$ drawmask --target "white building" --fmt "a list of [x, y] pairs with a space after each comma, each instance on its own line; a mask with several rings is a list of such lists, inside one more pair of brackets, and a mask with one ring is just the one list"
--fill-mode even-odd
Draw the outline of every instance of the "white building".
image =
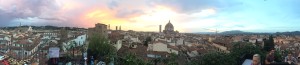
[[195, 51], [188, 52], [186, 53], [190, 56], [188, 57], [195, 57], [199, 55], [200, 54], [196, 51], [198, 50], [193, 50]]
[[[87, 38], [85, 37], [87, 37], [85, 33], [84, 35], [81, 35], [74, 39], [67, 42], [68, 43], [63, 43], [63, 49], [61, 50], [65, 51], [73, 46], [81, 46], [85, 44]], [[75, 43], [75, 44], [72, 43], [76, 42]]]
[[79, 46], [82, 45], [86, 42], [86, 39], [87, 35], [86, 34], [78, 36], [76, 39], [73, 40], [78, 44], [75, 44]]
[[138, 37], [134, 38], [130, 38], [130, 40], [133, 42], [140, 43], [141, 42], [138, 38]]
[[184, 39], [180, 38], [179, 41], [178, 39], [176, 45], [183, 45], [184, 43]]
[[178, 54], [178, 50], [177, 49], [169, 48], [168, 45], [160, 42], [157, 43], [149, 44], [147, 50], [147, 51], [151, 51], [162, 52], [173, 53]]
[[120, 40], [119, 39], [115, 45], [114, 43], [114, 47], [118, 50], [117, 51], [122, 47], [122, 41]]

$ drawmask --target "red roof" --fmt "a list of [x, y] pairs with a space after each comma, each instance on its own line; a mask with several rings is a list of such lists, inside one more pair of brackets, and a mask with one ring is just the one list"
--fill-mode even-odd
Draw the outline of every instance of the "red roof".
[[2, 63], [4, 65], [9, 65], [9, 62], [6, 60], [2, 60], [1, 64]]
[[180, 49], [176, 46], [174, 46], [168, 45], [168, 48], [172, 48], [171, 49], [179, 51]]

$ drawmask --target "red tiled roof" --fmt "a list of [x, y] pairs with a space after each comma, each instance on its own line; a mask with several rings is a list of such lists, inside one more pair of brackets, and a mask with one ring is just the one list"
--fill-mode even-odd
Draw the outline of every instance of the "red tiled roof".
[[22, 44], [32, 44], [26, 39], [22, 39], [24, 40], [20, 40], [15, 43]]
[[[20, 41], [17, 41], [17, 44], [22, 44], [23, 45], [23, 49], [29, 51], [30, 51], [36, 46], [40, 43], [40, 39], [36, 39], [32, 40], [32, 43], [31, 43], [26, 39], [24, 39]], [[11, 49], [14, 50], [22, 50], [22, 47], [11, 46], [7, 46]]]
[[179, 51], [180, 49], [176, 46], [174, 46], [168, 45], [168, 48], [172, 48], [171, 49]]
[[9, 65], [9, 62], [7, 60], [3, 60], [1, 63], [4, 65]]
[[124, 55], [129, 52], [129, 53], [133, 53], [137, 55], [135, 56], [137, 56], [144, 59], [144, 61], [147, 57], [147, 52], [148, 54], [147, 49], [147, 47], [142, 45], [143, 44], [137, 44], [137, 48], [133, 49], [131, 49], [123, 45], [119, 51], [118, 52], [117, 51], [118, 55], [122, 56], [126, 56]]

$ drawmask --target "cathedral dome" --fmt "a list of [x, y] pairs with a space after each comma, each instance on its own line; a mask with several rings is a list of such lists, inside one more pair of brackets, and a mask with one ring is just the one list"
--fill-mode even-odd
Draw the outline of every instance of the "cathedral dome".
[[165, 29], [167, 31], [174, 31], [174, 26], [173, 28], [172, 22], [171, 24], [169, 19], [169, 22], [166, 24]]

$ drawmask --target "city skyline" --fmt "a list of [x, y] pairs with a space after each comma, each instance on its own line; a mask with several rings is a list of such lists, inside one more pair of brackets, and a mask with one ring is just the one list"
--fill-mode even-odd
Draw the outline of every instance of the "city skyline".
[[158, 31], [161, 24], [163, 28], [169, 21], [174, 25], [174, 29], [180, 32], [212, 32], [216, 29], [219, 31], [240, 30], [250, 32], [275, 32], [296, 31], [300, 31], [299, 27], [296, 23], [300, 21], [300, 16], [296, 14], [300, 12], [300, 8], [296, 6], [300, 6], [300, 2], [296, 0], [287, 0], [283, 1], [275, 0], [253, 0], [249, 1], [239, 0], [232, 0], [228, 1], [218, 0], [173, 0], [143, 0], [135, 1], [99, 0], [90, 0], [86, 1], [76, 0], [24, 0], [20, 1], [16, 0], [0, 0], [0, 26], [18, 26], [21, 21], [23, 25], [32, 25], [36, 26], [43, 25], [66, 26], [70, 26], [83, 27], [87, 28], [90, 27], [94, 27], [94, 24], [99, 23], [110, 25], [110, 29], [114, 29], [116, 25], [117, 26], [122, 26], [122, 30], [150, 31]]

